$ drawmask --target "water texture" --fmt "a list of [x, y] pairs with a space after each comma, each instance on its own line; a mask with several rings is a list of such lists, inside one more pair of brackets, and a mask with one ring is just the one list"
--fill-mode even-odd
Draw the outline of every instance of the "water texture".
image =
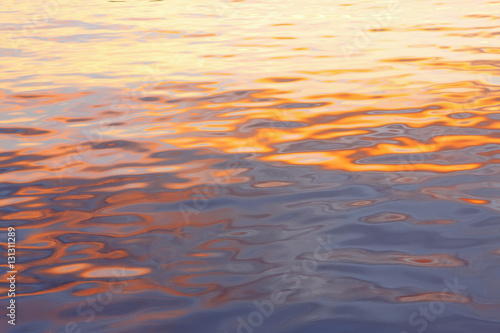
[[[0, 331], [18, 333], [138, 333], [143, 332], [210, 333], [500, 333], [500, 0], [395, 0], [350, 2], [343, 0], [280, 1], [276, 0], [111, 1], [101, 0], [5, 0], [0, 6], [0, 141], [0, 219], [2, 252], [6, 253], [7, 227], [17, 229], [17, 325], [9, 325], [3, 310]], [[8, 305], [7, 261], [2, 256], [0, 294], [1, 309]]]

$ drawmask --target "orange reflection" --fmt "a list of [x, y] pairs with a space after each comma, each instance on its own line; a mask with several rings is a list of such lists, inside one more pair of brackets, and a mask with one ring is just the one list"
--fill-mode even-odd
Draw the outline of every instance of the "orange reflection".
[[468, 297], [461, 295], [451, 293], [441, 292], [436, 292], [432, 293], [428, 293], [416, 295], [398, 297], [397, 299], [402, 302], [432, 302], [459, 303], [470, 303], [472, 300]]

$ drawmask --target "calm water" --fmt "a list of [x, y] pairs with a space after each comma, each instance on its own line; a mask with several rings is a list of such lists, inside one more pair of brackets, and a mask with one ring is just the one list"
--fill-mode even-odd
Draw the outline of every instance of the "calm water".
[[[7, 0], [1, 3], [0, 94], [0, 213], [2, 231], [13, 226], [17, 230], [16, 326], [10, 325], [4, 311], [9, 302], [6, 257], [2, 257], [0, 332], [97, 333], [171, 332], [176, 333], [408, 333], [500, 333], [500, 60], [500, 1], [424, 0], [345, 1], [341, 0], [261, 0], [125, 1]], [[8, 232], [2, 232], [4, 253]]]

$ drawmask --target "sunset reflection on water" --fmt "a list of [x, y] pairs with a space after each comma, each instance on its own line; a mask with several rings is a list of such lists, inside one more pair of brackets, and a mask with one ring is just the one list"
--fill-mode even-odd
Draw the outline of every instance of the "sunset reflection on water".
[[[469, 1], [385, 0], [380, 2], [243, 0], [146, 1], [142, 0], [105, 1], [25, 0], [1, 4], [0, 99], [0, 217], [4, 231], [13, 226], [17, 231], [17, 325], [0, 322], [0, 332], [168, 332], [257, 333], [362, 332], [385, 333], [418, 332], [497, 333], [500, 329], [499, 161], [500, 153], [500, 1]], [[2, 262], [1, 304], [8, 304], [7, 263]]]

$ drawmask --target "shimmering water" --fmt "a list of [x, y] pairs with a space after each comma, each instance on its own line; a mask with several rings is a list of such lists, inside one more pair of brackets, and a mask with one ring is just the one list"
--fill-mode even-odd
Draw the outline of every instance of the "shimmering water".
[[[0, 216], [2, 230], [17, 229], [17, 325], [9, 325], [5, 314], [0, 322], [0, 332], [101, 333], [120, 332], [229, 333], [409, 333], [417, 332], [500, 333], [500, 134], [500, 1], [400, 0], [346, 2], [342, 0], [259, 0], [127, 1], [7, 0], [1, 3], [0, 94]], [[1, 309], [8, 305], [7, 261], [2, 259]], [[5, 251], [6, 232], [1, 240]]]

